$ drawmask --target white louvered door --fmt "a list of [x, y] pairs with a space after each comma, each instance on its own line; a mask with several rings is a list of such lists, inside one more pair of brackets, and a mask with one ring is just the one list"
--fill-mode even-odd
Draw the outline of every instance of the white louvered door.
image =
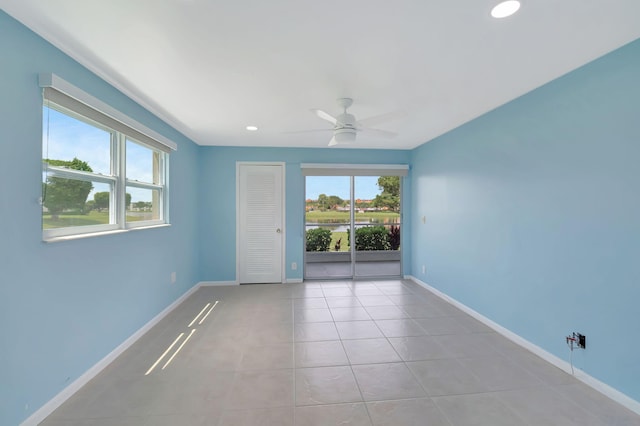
[[283, 165], [263, 165], [239, 164], [238, 182], [239, 198], [239, 279], [240, 283], [282, 283], [282, 268], [284, 229], [283, 216]]

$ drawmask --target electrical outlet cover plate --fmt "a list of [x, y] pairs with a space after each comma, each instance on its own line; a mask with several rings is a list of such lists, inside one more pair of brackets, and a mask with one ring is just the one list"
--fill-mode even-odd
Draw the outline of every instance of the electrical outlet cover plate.
[[577, 339], [578, 347], [583, 348], [581, 349], [586, 349], [586, 336], [579, 333], [577, 333]]

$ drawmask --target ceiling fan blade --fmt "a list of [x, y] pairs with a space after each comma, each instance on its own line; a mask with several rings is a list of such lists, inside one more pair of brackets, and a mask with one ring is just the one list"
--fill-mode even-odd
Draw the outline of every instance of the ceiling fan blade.
[[312, 109], [311, 111], [315, 113], [318, 117], [331, 123], [331, 124], [336, 125], [337, 121], [337, 119], [324, 111], [317, 109]]
[[408, 115], [406, 111], [402, 110], [395, 111], [367, 118], [358, 121], [358, 125], [362, 127], [367, 127], [372, 126], [386, 122], [395, 120], [406, 117]]
[[338, 143], [335, 137], [336, 136], [332, 137], [328, 145], [329, 147], [338, 145]]
[[375, 137], [378, 137], [387, 139], [391, 139], [395, 138], [398, 134], [397, 133], [385, 130], [370, 128], [364, 128], [360, 130], [360, 131], [365, 134]]

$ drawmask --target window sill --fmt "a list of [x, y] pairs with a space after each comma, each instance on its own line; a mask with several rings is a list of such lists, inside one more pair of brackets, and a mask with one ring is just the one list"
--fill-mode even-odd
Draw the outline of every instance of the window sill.
[[161, 224], [137, 227], [125, 229], [121, 229], [105, 231], [93, 232], [81, 234], [77, 234], [47, 238], [43, 238], [43, 243], [54, 243], [58, 242], [74, 240], [97, 237], [117, 234], [126, 233], [133, 231], [145, 230], [159, 228], [164, 228], [169, 227], [172, 225], [167, 223], [168, 224]]
[[146, 226], [133, 227], [127, 228], [126, 231], [134, 231], [151, 229], [160, 228], [170, 227], [172, 225], [168, 223], [161, 223], [163, 224], [144, 225]]

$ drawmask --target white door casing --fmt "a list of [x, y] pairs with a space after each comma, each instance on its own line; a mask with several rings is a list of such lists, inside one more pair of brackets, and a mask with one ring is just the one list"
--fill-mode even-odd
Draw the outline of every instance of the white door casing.
[[284, 163], [237, 163], [237, 231], [238, 243], [237, 270], [239, 283], [279, 283], [283, 280], [284, 238]]

